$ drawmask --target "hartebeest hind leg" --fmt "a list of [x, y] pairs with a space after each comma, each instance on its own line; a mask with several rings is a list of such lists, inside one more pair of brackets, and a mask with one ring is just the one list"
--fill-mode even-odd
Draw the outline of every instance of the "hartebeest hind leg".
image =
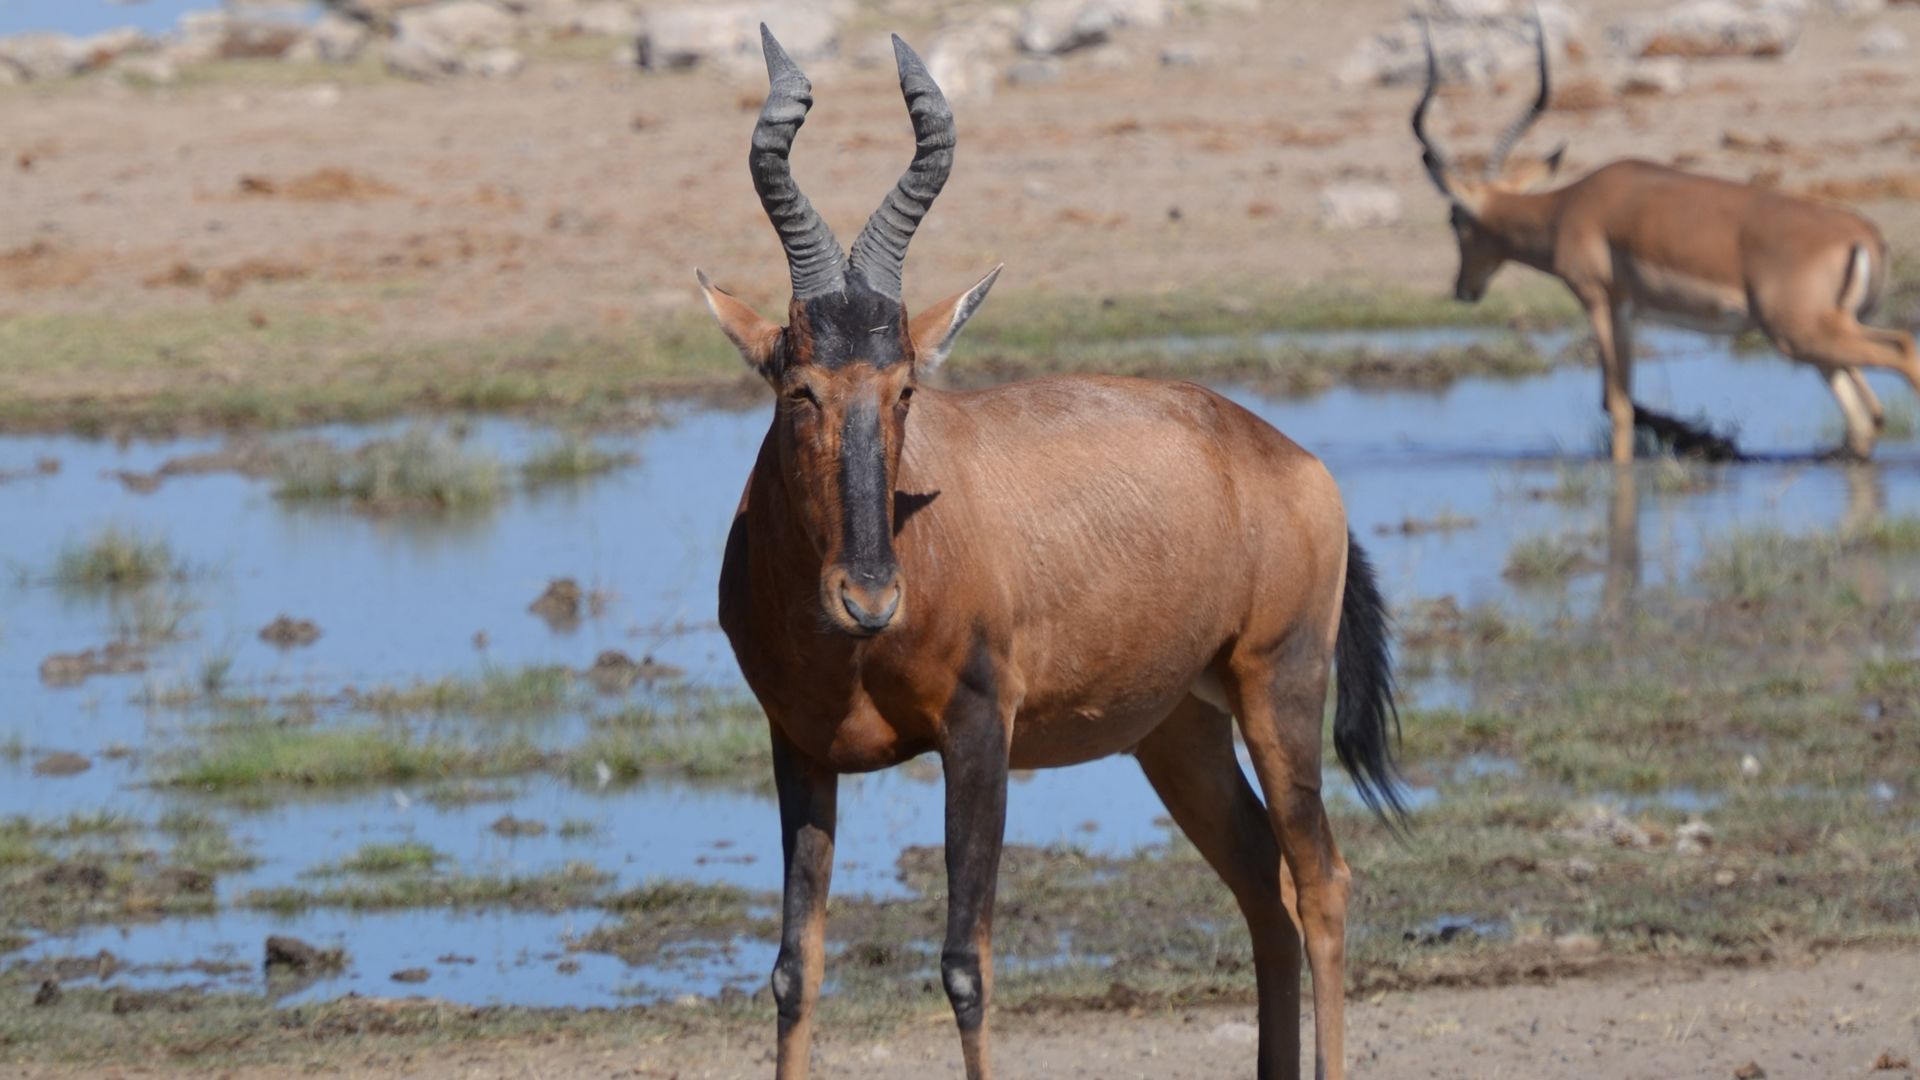
[[1286, 865], [1293, 872], [1299, 921], [1312, 974], [1317, 1078], [1333, 1080], [1344, 1078], [1344, 942], [1351, 873], [1335, 845], [1321, 796], [1321, 741], [1332, 640], [1323, 644], [1282, 641], [1259, 655], [1236, 656], [1232, 664], [1233, 684], [1228, 688]]
[[780, 810], [785, 867], [781, 945], [770, 983], [778, 1014], [776, 1077], [780, 1080], [803, 1080], [809, 1073], [812, 1018], [823, 975], [826, 910], [833, 860], [838, 777], [804, 758], [776, 728], [772, 736], [772, 757]]
[[945, 710], [941, 751], [946, 792], [945, 857], [948, 880], [948, 925], [941, 957], [942, 978], [960, 1033], [967, 1080], [986, 1080], [991, 1076], [987, 1014], [992, 982], [991, 924], [1003, 838], [1008, 785], [1010, 721], [994, 696], [995, 680], [975, 662]]
[[1234, 751], [1231, 716], [1191, 697], [1138, 746], [1135, 756], [1174, 820], [1234, 895], [1250, 928], [1259, 1005], [1259, 1079], [1268, 1080], [1299, 1075], [1301, 939], [1283, 897], [1283, 868], [1280, 849], [1268, 813], [1243, 775]]

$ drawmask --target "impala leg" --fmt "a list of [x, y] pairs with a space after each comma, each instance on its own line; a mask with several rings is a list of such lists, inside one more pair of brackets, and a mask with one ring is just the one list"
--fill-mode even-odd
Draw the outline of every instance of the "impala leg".
[[1626, 305], [1613, 302], [1610, 298], [1598, 297], [1586, 301], [1599, 353], [1603, 380], [1603, 408], [1609, 416], [1611, 427], [1611, 457], [1615, 464], [1630, 464], [1634, 458], [1634, 409], [1631, 397], [1631, 314]]
[[946, 711], [941, 751], [946, 789], [946, 866], [948, 877], [948, 925], [941, 958], [942, 977], [960, 1034], [967, 1080], [986, 1080], [991, 1076], [987, 1006], [992, 984], [991, 923], [1003, 837], [1007, 794], [1009, 727], [993, 694], [993, 677], [974, 671], [972, 665]]
[[1864, 381], [1855, 370], [1837, 367], [1823, 367], [1821, 372], [1842, 412], [1846, 430], [1841, 449], [1844, 455], [1863, 460], [1871, 456], [1879, 428], [1858, 390]]
[[804, 1080], [809, 1071], [813, 1013], [823, 975], [826, 910], [833, 858], [837, 808], [837, 776], [808, 760], [775, 727], [772, 756], [781, 817], [785, 874], [783, 892], [781, 945], [770, 982], [778, 1013], [777, 1080]]
[[1175, 821], [1235, 896], [1250, 929], [1258, 994], [1259, 1080], [1297, 1080], [1300, 1066], [1300, 999], [1301, 953], [1297, 925], [1281, 893], [1286, 883], [1279, 845], [1267, 812], [1242, 773], [1234, 752], [1231, 717], [1191, 697], [1137, 747], [1136, 758]]
[[1862, 399], [1871, 418], [1875, 433], [1884, 432], [1886, 421], [1884, 407], [1861, 371], [1855, 368], [1846, 370], [1856, 390]]
[[1275, 664], [1272, 656], [1236, 660], [1233, 694], [1242, 732], [1267, 805], [1269, 817], [1297, 889], [1298, 914], [1311, 970], [1316, 1044], [1316, 1078], [1339, 1080], [1344, 1077], [1344, 955], [1345, 921], [1351, 875], [1335, 844], [1320, 793], [1321, 734], [1329, 660], [1325, 653], [1305, 655], [1295, 651], [1286, 665]]

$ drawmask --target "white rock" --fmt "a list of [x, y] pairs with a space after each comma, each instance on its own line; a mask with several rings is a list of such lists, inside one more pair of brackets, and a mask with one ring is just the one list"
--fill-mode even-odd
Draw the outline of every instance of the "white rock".
[[[1017, 21], [1012, 12], [1003, 10], [949, 29], [933, 39], [923, 56], [930, 74], [953, 104], [981, 104], [991, 99], [998, 78], [1000, 59], [1014, 50]], [[892, 63], [890, 50], [887, 64]]]
[[1705, 852], [1712, 847], [1714, 840], [1714, 830], [1702, 820], [1695, 819], [1682, 824], [1675, 832], [1675, 853], [1683, 855], [1697, 855]]
[[1095, 0], [1034, 0], [1022, 10], [1019, 37], [1020, 46], [1028, 52], [1039, 55], [1054, 55], [1106, 42], [1119, 25], [1110, 6]]
[[1733, 0], [1690, 0], [1661, 13], [1627, 19], [1614, 27], [1609, 36], [1619, 50], [1628, 56], [1673, 55], [1692, 57], [1779, 56], [1791, 50], [1799, 36], [1803, 16], [1788, 5], [1746, 6]]
[[671, 70], [736, 59], [757, 64], [762, 53], [758, 26], [764, 21], [790, 56], [799, 61], [831, 56], [838, 51], [840, 18], [836, 5], [822, 0], [790, 0], [786, 3], [758, 0], [754, 2], [726, 2], [684, 5], [650, 12], [641, 31], [639, 51], [641, 66], [651, 70]]
[[[1536, 63], [1535, 30], [1530, 5], [1525, 14], [1435, 20], [1431, 27], [1435, 55], [1442, 82], [1488, 84], [1514, 74], [1531, 73]], [[1425, 80], [1426, 50], [1420, 21], [1410, 16], [1358, 44], [1336, 67], [1335, 82], [1342, 87], [1412, 84]], [[1563, 63], [1570, 42], [1580, 35], [1581, 19], [1569, 6], [1556, 0], [1543, 0], [1538, 8], [1550, 58]]]
[[1213, 51], [1207, 44], [1195, 42], [1174, 42], [1168, 44], [1161, 49], [1159, 56], [1162, 67], [1199, 67], [1211, 62], [1214, 57]]
[[1892, 26], [1877, 26], [1865, 33], [1860, 40], [1858, 49], [1861, 54], [1870, 57], [1889, 57], [1903, 55], [1910, 50], [1910, 42], [1906, 34]]
[[1864, 18], [1882, 14], [1888, 6], [1888, 0], [1827, 0], [1828, 10], [1839, 17], [1851, 19]]
[[1060, 78], [1063, 66], [1061, 61], [1053, 57], [1029, 57], [1016, 62], [1007, 69], [1005, 77], [1007, 83], [1012, 86], [1037, 85], [1055, 82]]
[[1756, 779], [1762, 771], [1761, 763], [1755, 755], [1748, 753], [1743, 756], [1740, 763], [1740, 770], [1743, 777], [1749, 779]]
[[0, 38], [0, 67], [10, 67], [19, 82], [65, 78], [82, 73], [89, 66], [89, 52], [81, 40], [68, 34], [33, 32]]
[[454, 50], [495, 48], [512, 40], [516, 30], [515, 20], [507, 10], [486, 0], [447, 0], [430, 6], [404, 10], [395, 19], [396, 36], [431, 40]]
[[569, 18], [566, 29], [576, 33], [627, 38], [637, 36], [643, 28], [643, 22], [638, 12], [630, 6], [616, 0], [605, 0], [601, 2], [584, 4]]
[[525, 58], [519, 51], [506, 47], [497, 47], [465, 55], [461, 58], [460, 69], [463, 73], [486, 78], [509, 78], [519, 73], [525, 67]]
[[1252, 1046], [1258, 1044], [1259, 1028], [1254, 1024], [1243, 1021], [1226, 1021], [1217, 1025], [1210, 1031], [1209, 1036], [1213, 1041], [1226, 1043], [1238, 1046]]
[[329, 12], [309, 27], [304, 38], [289, 54], [289, 59], [308, 60], [327, 63], [348, 63], [357, 58], [371, 39], [372, 32], [366, 23]]
[[129, 26], [111, 29], [85, 38], [81, 43], [87, 54], [89, 68], [103, 66], [122, 56], [155, 51], [158, 47], [158, 41], [138, 28]]
[[433, 80], [457, 73], [460, 69], [461, 58], [459, 53], [446, 43], [436, 38], [402, 34], [386, 44], [383, 59], [388, 70], [400, 76], [422, 80]]
[[1388, 226], [1401, 220], [1403, 208], [1400, 195], [1391, 188], [1369, 184], [1343, 184], [1322, 189], [1319, 196], [1319, 221], [1323, 228], [1340, 230]]

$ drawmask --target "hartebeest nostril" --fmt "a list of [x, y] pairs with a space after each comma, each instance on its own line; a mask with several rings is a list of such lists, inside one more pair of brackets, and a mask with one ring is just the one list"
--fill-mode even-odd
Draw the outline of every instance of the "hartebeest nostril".
[[840, 596], [843, 607], [859, 628], [867, 633], [876, 633], [886, 628], [891, 622], [899, 607], [902, 591], [897, 583], [891, 583], [882, 590], [874, 590], [863, 600], [853, 589], [843, 585]]

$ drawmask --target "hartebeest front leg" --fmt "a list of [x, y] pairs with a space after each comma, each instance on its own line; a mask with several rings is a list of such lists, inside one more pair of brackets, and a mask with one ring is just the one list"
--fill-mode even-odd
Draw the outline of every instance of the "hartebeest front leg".
[[941, 957], [942, 978], [959, 1027], [967, 1080], [986, 1080], [990, 1075], [987, 1006], [992, 984], [991, 924], [1004, 831], [1008, 778], [1009, 723], [998, 702], [990, 699], [991, 687], [973, 688], [963, 683], [946, 712], [942, 754], [946, 793], [946, 865], [948, 877], [948, 926]]
[[776, 1080], [803, 1080], [809, 1073], [812, 1018], [823, 975], [826, 910], [833, 861], [838, 777], [807, 759], [775, 727], [772, 734], [772, 758], [780, 809], [785, 870], [781, 945], [770, 983], [778, 1014]]

